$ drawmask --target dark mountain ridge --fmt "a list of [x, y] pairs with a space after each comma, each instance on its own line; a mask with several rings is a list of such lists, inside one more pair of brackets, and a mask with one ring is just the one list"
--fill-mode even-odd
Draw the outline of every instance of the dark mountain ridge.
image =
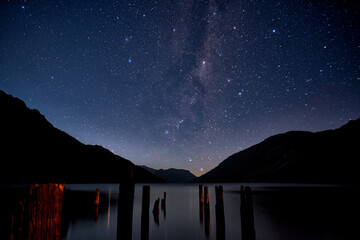
[[280, 182], [303, 183], [346, 183], [355, 184], [359, 183], [359, 147], [360, 119], [349, 121], [346, 125], [334, 130], [328, 130], [316, 133], [300, 131], [292, 131], [267, 138], [262, 142], [240, 152], [234, 154], [219, 164], [217, 167], [195, 180], [197, 182]]
[[162, 182], [162, 180], [140, 167], [100, 146], [86, 145], [80, 142], [66, 133], [52, 126], [38, 110], [32, 110], [27, 107], [24, 102], [7, 94], [0, 90], [0, 110], [1, 114], [0, 123], [0, 153], [2, 174], [0, 176], [0, 183], [64, 182], [121, 182], [125, 180], [129, 177], [130, 169], [133, 168], [134, 174], [134, 178], [136, 182]]
[[168, 183], [188, 183], [192, 181], [197, 177], [190, 172], [190, 171], [182, 169], [177, 169], [173, 168], [167, 169], [159, 169], [159, 170], [151, 168], [146, 166], [141, 166], [144, 168], [149, 171], [155, 175], [159, 177]]

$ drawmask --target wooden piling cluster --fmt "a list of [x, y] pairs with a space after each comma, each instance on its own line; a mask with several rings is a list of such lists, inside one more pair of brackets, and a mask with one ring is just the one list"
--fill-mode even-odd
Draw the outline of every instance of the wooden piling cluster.
[[[157, 198], [157, 199], [154, 204], [153, 211], [154, 220], [157, 225], [159, 225], [159, 221], [160, 205], [160, 198]], [[166, 217], [166, 192], [164, 192], [163, 199], [161, 199], [161, 210], [163, 211], [163, 215], [165, 219]]]
[[254, 221], [253, 204], [252, 191], [250, 187], [248, 186], [244, 187], [242, 184], [240, 193], [241, 195], [241, 203], [240, 207], [241, 215], [241, 224], [242, 240], [254, 240], [256, 239], [255, 232]]
[[225, 219], [224, 210], [223, 191], [223, 186], [221, 185], [219, 186], [215, 186], [216, 202], [215, 208], [216, 216], [216, 236], [218, 240], [221, 239], [225, 239]]

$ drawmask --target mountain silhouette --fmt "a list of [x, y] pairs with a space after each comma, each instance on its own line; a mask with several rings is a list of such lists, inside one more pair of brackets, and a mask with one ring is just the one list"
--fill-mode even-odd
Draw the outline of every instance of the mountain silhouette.
[[273, 136], [268, 138], [262, 142], [240, 152], [234, 154], [222, 162], [215, 168], [195, 180], [195, 182], [256, 182], [311, 183], [337, 183], [358, 184], [360, 176], [359, 174], [360, 144], [359, 140], [360, 128], [360, 119], [350, 121], [343, 126], [335, 130], [329, 130], [315, 133], [300, 131], [293, 131]]
[[0, 183], [21, 183], [44, 182], [121, 182], [128, 179], [132, 167], [134, 174], [134, 180], [137, 182], [162, 182], [164, 181], [144, 169], [98, 145], [86, 145], [80, 142], [66, 133], [52, 126], [38, 110], [32, 110], [27, 107], [24, 102], [0, 90], [0, 111], [1, 115], [0, 120], [0, 155], [2, 167], [2, 172], [0, 176]]
[[177, 169], [173, 168], [167, 169], [161, 169], [157, 170], [146, 166], [141, 166], [144, 168], [155, 175], [159, 177], [168, 183], [188, 183], [192, 181], [197, 177], [190, 172], [190, 171], [182, 169]]

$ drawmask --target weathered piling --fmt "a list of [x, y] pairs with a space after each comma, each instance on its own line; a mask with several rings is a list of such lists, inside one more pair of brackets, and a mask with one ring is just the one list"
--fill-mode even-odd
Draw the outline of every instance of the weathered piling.
[[166, 192], [164, 192], [163, 199], [164, 200], [163, 203], [164, 201], [164, 206], [166, 206], [166, 202], [167, 196]]
[[254, 223], [253, 204], [252, 192], [250, 187], [248, 185], [247, 187], [241, 186], [241, 207], [240, 205], [241, 217], [242, 239], [245, 240], [254, 240], [256, 239]]
[[117, 239], [121, 239], [130, 240], [132, 239], [132, 230], [133, 208], [134, 194], [135, 186], [133, 169], [131, 166], [128, 178], [120, 184], [118, 206], [118, 211], [117, 234]]
[[204, 202], [205, 222], [205, 236], [207, 237], [209, 236], [210, 226], [210, 206], [209, 201], [208, 186], [205, 186], [204, 189]]
[[203, 195], [203, 186], [201, 185], [199, 185], [199, 209], [200, 223], [204, 222], [203, 221], [203, 216], [204, 208], [203, 204], [204, 200]]
[[215, 186], [216, 202], [215, 206], [216, 218], [216, 236], [218, 240], [221, 239], [221, 240], [225, 239], [225, 221], [224, 210], [223, 193], [223, 189], [222, 185], [218, 186]]
[[150, 198], [150, 186], [146, 185], [147, 186], [143, 186], [142, 204], [141, 223], [141, 238], [142, 240], [147, 239], [149, 239], [149, 216]]
[[[11, 215], [11, 226], [9, 234], [10, 239], [48, 239], [61, 240], [61, 229], [62, 215], [64, 191], [65, 184], [47, 183], [49, 184], [31, 184], [24, 194], [14, 206], [16, 206]], [[7, 232], [1, 232], [1, 236], [7, 236]]]

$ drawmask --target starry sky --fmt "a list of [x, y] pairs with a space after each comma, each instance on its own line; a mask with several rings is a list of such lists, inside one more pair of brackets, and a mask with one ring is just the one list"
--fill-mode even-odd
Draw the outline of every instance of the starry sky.
[[360, 40], [359, 3], [355, 1], [297, 1], [251, 0], [221, 1], [209, 0], [199, 1], [189, 0], [175, 1], [163, 0], [105, 1], [101, 0], [75, 1], [45, 0], [27, 1], [3, 0], [0, 4], [0, 89], [21, 99], [31, 108], [36, 108], [55, 126], [87, 144], [98, 144], [139, 165], [143, 164], [155, 168], [184, 168], [199, 176], [212, 169], [228, 156], [262, 141], [272, 135], [292, 130], [317, 131], [336, 128], [360, 116]]

